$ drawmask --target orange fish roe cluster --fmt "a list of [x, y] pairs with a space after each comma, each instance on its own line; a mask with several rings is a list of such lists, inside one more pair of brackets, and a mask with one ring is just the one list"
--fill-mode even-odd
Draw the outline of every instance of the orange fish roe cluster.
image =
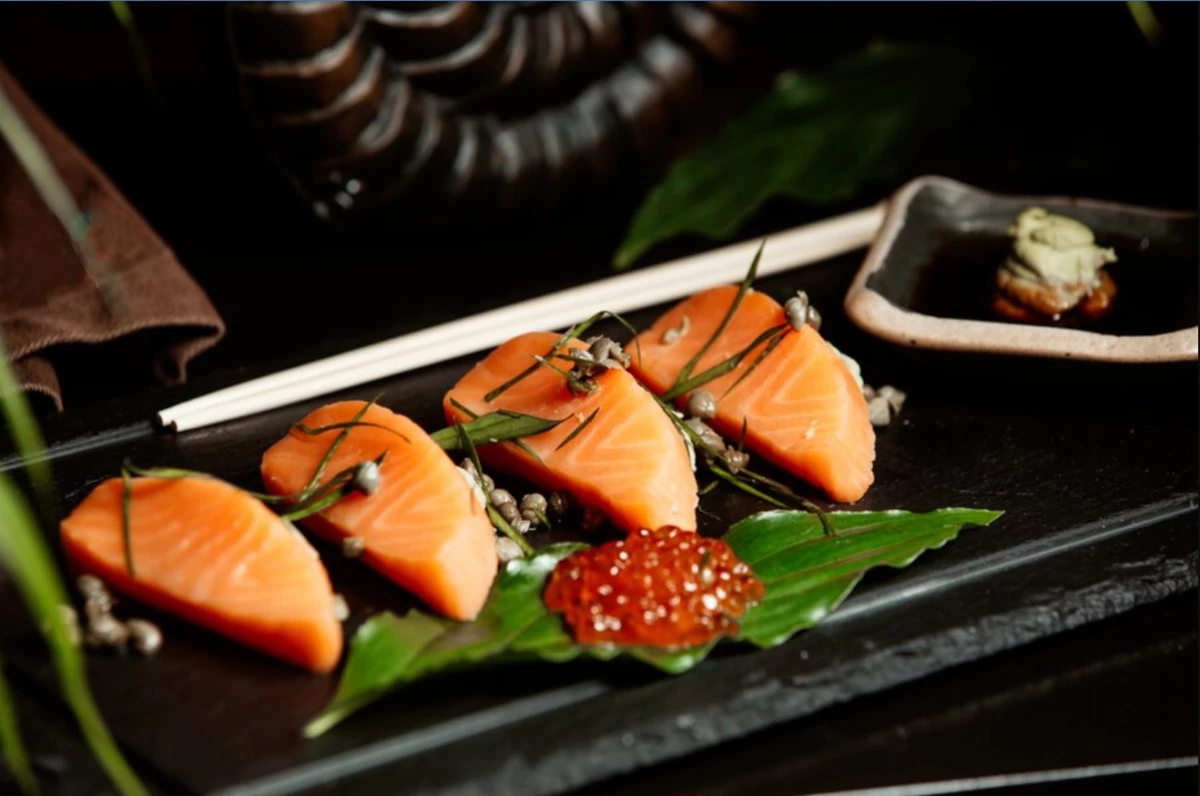
[[641, 530], [624, 539], [574, 553], [557, 564], [545, 593], [545, 602], [552, 611], [562, 613], [580, 643], [608, 643], [662, 647], [683, 647], [699, 645], [737, 630], [736, 620], [764, 595], [764, 586], [724, 542], [667, 526], [655, 531]]

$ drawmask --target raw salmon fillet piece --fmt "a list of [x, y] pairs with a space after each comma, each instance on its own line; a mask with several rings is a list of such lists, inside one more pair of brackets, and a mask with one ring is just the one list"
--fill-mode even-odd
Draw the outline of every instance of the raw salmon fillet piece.
[[133, 478], [129, 527], [135, 578], [127, 570], [122, 529], [122, 481], [118, 477], [101, 483], [61, 524], [61, 537], [67, 556], [77, 569], [94, 574], [118, 592], [221, 633], [247, 646], [321, 674], [333, 669], [342, 655], [343, 631], [336, 617], [331, 582], [316, 552], [297, 530], [248, 493], [220, 480], [197, 477], [178, 479]]
[[[746, 447], [770, 462], [824, 490], [833, 501], [852, 502], [861, 498], [874, 480], [875, 435], [862, 392], [842, 358], [811, 326], [805, 326], [801, 331], [790, 331], [768, 357], [728, 395], [723, 394], [752, 364], [763, 346], [756, 348], [738, 368], [700, 387], [716, 397], [718, 412], [709, 423], [728, 440], [738, 439], [744, 417], [747, 422]], [[676, 305], [639, 336], [643, 358], [635, 358], [630, 371], [659, 395], [672, 387], [682, 369], [717, 329], [739, 290], [731, 285], [706, 290]], [[752, 290], [747, 293], [727, 327], [694, 369], [693, 377], [742, 350], [766, 330], [787, 322], [783, 308], [771, 297]], [[666, 330], [680, 328], [685, 316], [688, 320], [687, 331], [672, 344], [662, 341]], [[678, 400], [681, 407], [687, 402], [685, 395]]]
[[[347, 537], [360, 537], [365, 545], [362, 560], [445, 616], [458, 620], [472, 620], [484, 604], [498, 569], [494, 530], [486, 512], [463, 473], [429, 435], [409, 419], [378, 405], [370, 406], [360, 420], [386, 427], [355, 426], [335, 453], [322, 478], [323, 483], [340, 471], [388, 452], [381, 465], [378, 489], [370, 496], [354, 492], [326, 510], [299, 522], [332, 542], [340, 543]], [[268, 492], [291, 495], [304, 488], [341, 429], [310, 435], [295, 428], [265, 453], [260, 468]], [[366, 402], [347, 401], [321, 407], [304, 418], [303, 424], [313, 429], [351, 421]]]
[[[627, 531], [673, 526], [686, 530], [696, 529], [697, 483], [683, 438], [655, 400], [627, 371], [615, 367], [594, 378], [598, 388], [588, 395], [574, 396], [562, 375], [542, 367], [491, 401], [484, 400], [487, 394], [534, 363], [533, 355], [544, 356], [561, 336], [547, 331], [524, 334], [502, 344], [466, 374], [445, 397], [444, 407], [448, 420], [467, 422], [471, 417], [453, 405], [453, 400], [480, 416], [501, 408], [549, 419], [569, 418], [553, 429], [523, 440], [541, 459], [540, 463], [511, 441], [479, 447], [480, 458], [500, 470], [512, 472], [540, 487], [566, 490], [582, 505], [600, 510], [616, 525]], [[562, 448], [558, 447], [598, 408], [595, 418]], [[569, 348], [587, 348], [581, 341], [571, 341]]]

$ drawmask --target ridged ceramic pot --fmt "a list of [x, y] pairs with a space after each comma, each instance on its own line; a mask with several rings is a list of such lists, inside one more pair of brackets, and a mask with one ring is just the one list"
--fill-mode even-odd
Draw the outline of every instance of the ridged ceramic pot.
[[749, 48], [747, 39], [762, 13], [754, 3], [725, 2], [649, 4], [633, 2], [417, 3], [230, 3], [229, 28], [246, 101], [273, 158], [317, 217], [334, 223], [375, 219], [400, 227], [455, 221], [536, 216], [571, 205], [581, 195], [598, 195], [633, 174], [659, 171], [696, 125], [710, 124], [727, 109], [713, 97], [712, 84], [727, 78]]

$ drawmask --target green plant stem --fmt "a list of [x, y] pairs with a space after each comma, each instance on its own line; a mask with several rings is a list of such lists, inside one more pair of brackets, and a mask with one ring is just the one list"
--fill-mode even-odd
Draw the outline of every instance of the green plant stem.
[[3, 336], [0, 334], [0, 408], [5, 418], [10, 436], [17, 451], [22, 457], [40, 497], [48, 501], [52, 498], [51, 473], [40, 428], [10, 366]]
[[88, 237], [90, 219], [77, 205], [70, 191], [62, 180], [42, 145], [18, 113], [5, 92], [0, 88], [0, 136], [6, 140], [11, 150], [46, 205], [55, 216], [73, 243], [89, 276], [99, 289], [110, 312], [119, 312], [124, 306], [120, 300], [120, 288], [114, 273], [96, 254]]
[[535, 553], [534, 549], [522, 535], [511, 526], [497, 510], [489, 504], [487, 510], [489, 517], [495, 526], [500, 529], [502, 533], [515, 543], [521, 550], [524, 556], [531, 556]]
[[141, 35], [137, 27], [132, 10], [127, 2], [123, 0], [110, 0], [110, 6], [115, 16], [125, 30], [130, 42], [136, 64], [144, 85], [148, 100], [156, 112], [161, 112], [165, 106]]
[[1148, 2], [1140, 0], [1127, 0], [1126, 6], [1130, 14], [1146, 41], [1154, 46], [1160, 46], [1165, 38], [1163, 29], [1155, 13]]
[[140, 796], [146, 792], [135, 773], [125, 760], [102, 719], [91, 694], [81, 653], [67, 634], [58, 606], [69, 602], [65, 589], [31, 511], [16, 488], [6, 478], [0, 477], [0, 548], [0, 562], [5, 565], [29, 609], [38, 620], [39, 627], [47, 643], [65, 700], [71, 708], [94, 755], [120, 793], [126, 796]]
[[27, 796], [38, 794], [40, 790], [20, 733], [15, 703], [4, 673], [3, 659], [0, 659], [0, 743], [8, 769], [15, 780], [21, 792]]

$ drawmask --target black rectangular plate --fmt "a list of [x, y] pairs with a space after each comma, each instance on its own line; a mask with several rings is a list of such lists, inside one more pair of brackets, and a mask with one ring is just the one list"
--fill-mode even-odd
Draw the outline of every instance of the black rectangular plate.
[[[876, 485], [855, 508], [928, 510], [948, 505], [1003, 509], [1006, 513], [992, 528], [967, 531], [956, 543], [925, 555], [907, 570], [874, 572], [832, 620], [776, 649], [754, 652], [728, 648], [683, 677], [665, 677], [631, 663], [534, 664], [447, 676], [405, 689], [314, 741], [302, 741], [297, 731], [330, 697], [336, 681], [298, 673], [201, 630], [163, 618], [167, 646], [155, 659], [90, 656], [90, 672], [98, 700], [119, 739], [165, 792], [279, 794], [342, 788], [354, 792], [554, 793], [698, 749], [1139, 605], [1196, 586], [1196, 453], [1195, 378], [1145, 386], [1133, 380], [1115, 381], [1105, 388], [1039, 390], [1024, 382], [959, 385], [949, 357], [929, 369], [897, 361], [882, 345], [856, 331], [837, 310], [856, 259], [844, 259], [765, 281], [760, 287], [781, 298], [803, 286], [827, 315], [825, 332], [836, 345], [859, 358], [869, 383], [896, 383], [911, 394], [901, 421], [879, 432]], [[211, 471], [244, 485], [255, 485], [261, 452], [317, 402], [309, 403], [174, 437], [137, 425], [110, 435], [59, 441], [54, 467], [66, 510], [130, 456], [141, 465], [176, 465]], [[441, 427], [440, 395], [478, 358], [472, 356], [340, 395], [365, 397], [385, 388], [383, 403], [431, 429]], [[321, 546], [332, 577], [354, 611], [351, 627], [378, 609], [404, 610], [407, 599], [389, 583]], [[21, 629], [18, 602], [10, 597], [0, 610], [6, 654], [31, 684], [50, 693], [53, 678], [28, 627]], [[719, 533], [728, 523], [766, 506], [743, 494], [718, 490], [704, 498], [702, 531]], [[646, 311], [632, 320], [644, 326], [656, 313]]]

